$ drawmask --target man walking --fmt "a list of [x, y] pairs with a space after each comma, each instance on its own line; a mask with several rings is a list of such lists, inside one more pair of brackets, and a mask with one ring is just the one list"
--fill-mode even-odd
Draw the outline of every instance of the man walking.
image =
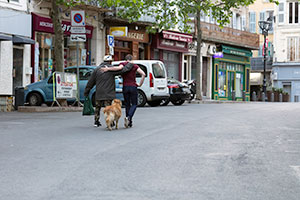
[[[124, 100], [126, 111], [126, 115], [125, 122], [124, 124], [126, 128], [128, 127], [132, 127], [133, 125], [133, 116], [136, 110], [137, 106], [138, 98], [138, 94], [137, 87], [141, 87], [143, 83], [145, 78], [145, 74], [143, 70], [137, 65], [135, 64], [134, 63], [132, 68], [129, 72], [122, 74], [123, 82], [123, 90]], [[132, 63], [132, 60], [133, 56], [129, 54], [125, 57], [126, 61], [127, 62], [120, 63], [119, 67], [103, 68], [100, 70], [104, 71], [108, 71], [123, 70], [125, 65], [126, 66], [131, 63]], [[141, 76], [142, 77], [139, 84], [136, 83], [136, 72], [138, 72]]]
[[100, 113], [101, 107], [107, 107], [105, 106], [111, 105], [112, 101], [116, 97], [115, 90], [115, 75], [119, 75], [126, 72], [130, 70], [133, 66], [132, 64], [126, 65], [121, 71], [117, 71], [108, 73], [105, 73], [99, 69], [107, 67], [109, 68], [112, 67], [111, 63], [113, 59], [111, 55], [107, 55], [103, 58], [104, 62], [100, 64], [100, 66], [95, 69], [92, 74], [87, 84], [84, 92], [84, 96], [88, 96], [91, 89], [96, 85], [95, 104], [95, 109], [94, 126], [97, 127], [101, 126], [100, 119]]

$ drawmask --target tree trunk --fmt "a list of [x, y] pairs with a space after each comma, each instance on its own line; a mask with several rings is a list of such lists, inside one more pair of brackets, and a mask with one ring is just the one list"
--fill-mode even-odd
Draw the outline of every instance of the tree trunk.
[[59, 72], [64, 72], [64, 46], [63, 39], [62, 22], [61, 15], [58, 4], [57, 4], [56, 0], [52, 0], [52, 3], [51, 16], [53, 24], [54, 32], [54, 62], [55, 70]]
[[[201, 15], [201, 11], [200, 8], [197, 12], [197, 21], [196, 19], [197, 27], [197, 40], [196, 63], [196, 99], [201, 100], [202, 100], [202, 59], [201, 50], [202, 38], [201, 23], [200, 19]], [[200, 1], [200, 0], [198, 0], [198, 4], [202, 3]]]

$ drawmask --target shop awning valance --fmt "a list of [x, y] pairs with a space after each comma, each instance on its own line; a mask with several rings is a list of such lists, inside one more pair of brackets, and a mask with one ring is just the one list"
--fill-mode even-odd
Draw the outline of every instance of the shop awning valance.
[[0, 35], [0, 40], [12, 40], [12, 37], [7, 35], [1, 34]]
[[13, 36], [13, 43], [16, 44], [35, 44], [35, 41], [29, 38], [21, 36]]

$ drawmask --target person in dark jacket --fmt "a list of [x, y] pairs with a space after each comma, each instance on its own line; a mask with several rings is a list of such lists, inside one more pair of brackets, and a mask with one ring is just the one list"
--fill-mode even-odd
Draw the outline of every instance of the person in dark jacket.
[[87, 84], [84, 92], [84, 96], [88, 96], [91, 89], [96, 85], [95, 104], [95, 109], [94, 126], [97, 127], [101, 126], [100, 119], [100, 113], [101, 107], [105, 107], [109, 105], [111, 105], [112, 101], [116, 97], [115, 90], [115, 75], [120, 75], [128, 71], [130, 71], [133, 65], [131, 64], [126, 65], [122, 70], [108, 73], [104, 73], [99, 69], [107, 67], [112, 67], [111, 63], [112, 61], [112, 57], [111, 55], [107, 55], [103, 57], [104, 62], [100, 64], [100, 66], [95, 69], [90, 78]]

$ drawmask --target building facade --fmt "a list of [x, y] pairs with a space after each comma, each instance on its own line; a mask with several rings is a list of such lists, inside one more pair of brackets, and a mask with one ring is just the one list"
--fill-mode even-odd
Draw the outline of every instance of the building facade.
[[259, 26], [259, 21], [264, 21], [269, 20], [272, 24], [272, 28], [268, 31], [268, 35], [266, 38], [266, 58], [267, 56], [266, 65], [266, 85], [268, 90], [270, 90], [272, 86], [272, 82], [270, 76], [272, 69], [274, 49], [274, 15], [275, 3], [271, 3], [265, 0], [256, 0], [253, 4], [249, 6], [249, 30], [251, 33], [255, 33], [259, 34], [259, 50], [252, 50], [253, 56], [251, 59], [251, 72], [250, 77], [251, 91], [251, 95], [255, 91], [259, 96], [262, 91], [263, 83], [264, 59], [264, 37], [261, 30]]
[[10, 96], [14, 94], [15, 87], [20, 86], [24, 86], [30, 83], [30, 79], [32, 72], [30, 56], [31, 54], [31, 44], [34, 44], [34, 41], [30, 39], [32, 31], [31, 28], [31, 16], [28, 11], [28, 1], [24, 0], [15, 0], [11, 1], [1, 0], [0, 3], [0, 96]]
[[274, 59], [271, 77], [273, 83], [273, 87], [282, 88], [285, 92], [289, 93], [290, 101], [295, 102], [299, 101], [300, 91], [300, 37], [299, 2], [295, 0], [280, 0], [278, 6], [276, 6], [275, 11], [276, 21], [274, 29]]

